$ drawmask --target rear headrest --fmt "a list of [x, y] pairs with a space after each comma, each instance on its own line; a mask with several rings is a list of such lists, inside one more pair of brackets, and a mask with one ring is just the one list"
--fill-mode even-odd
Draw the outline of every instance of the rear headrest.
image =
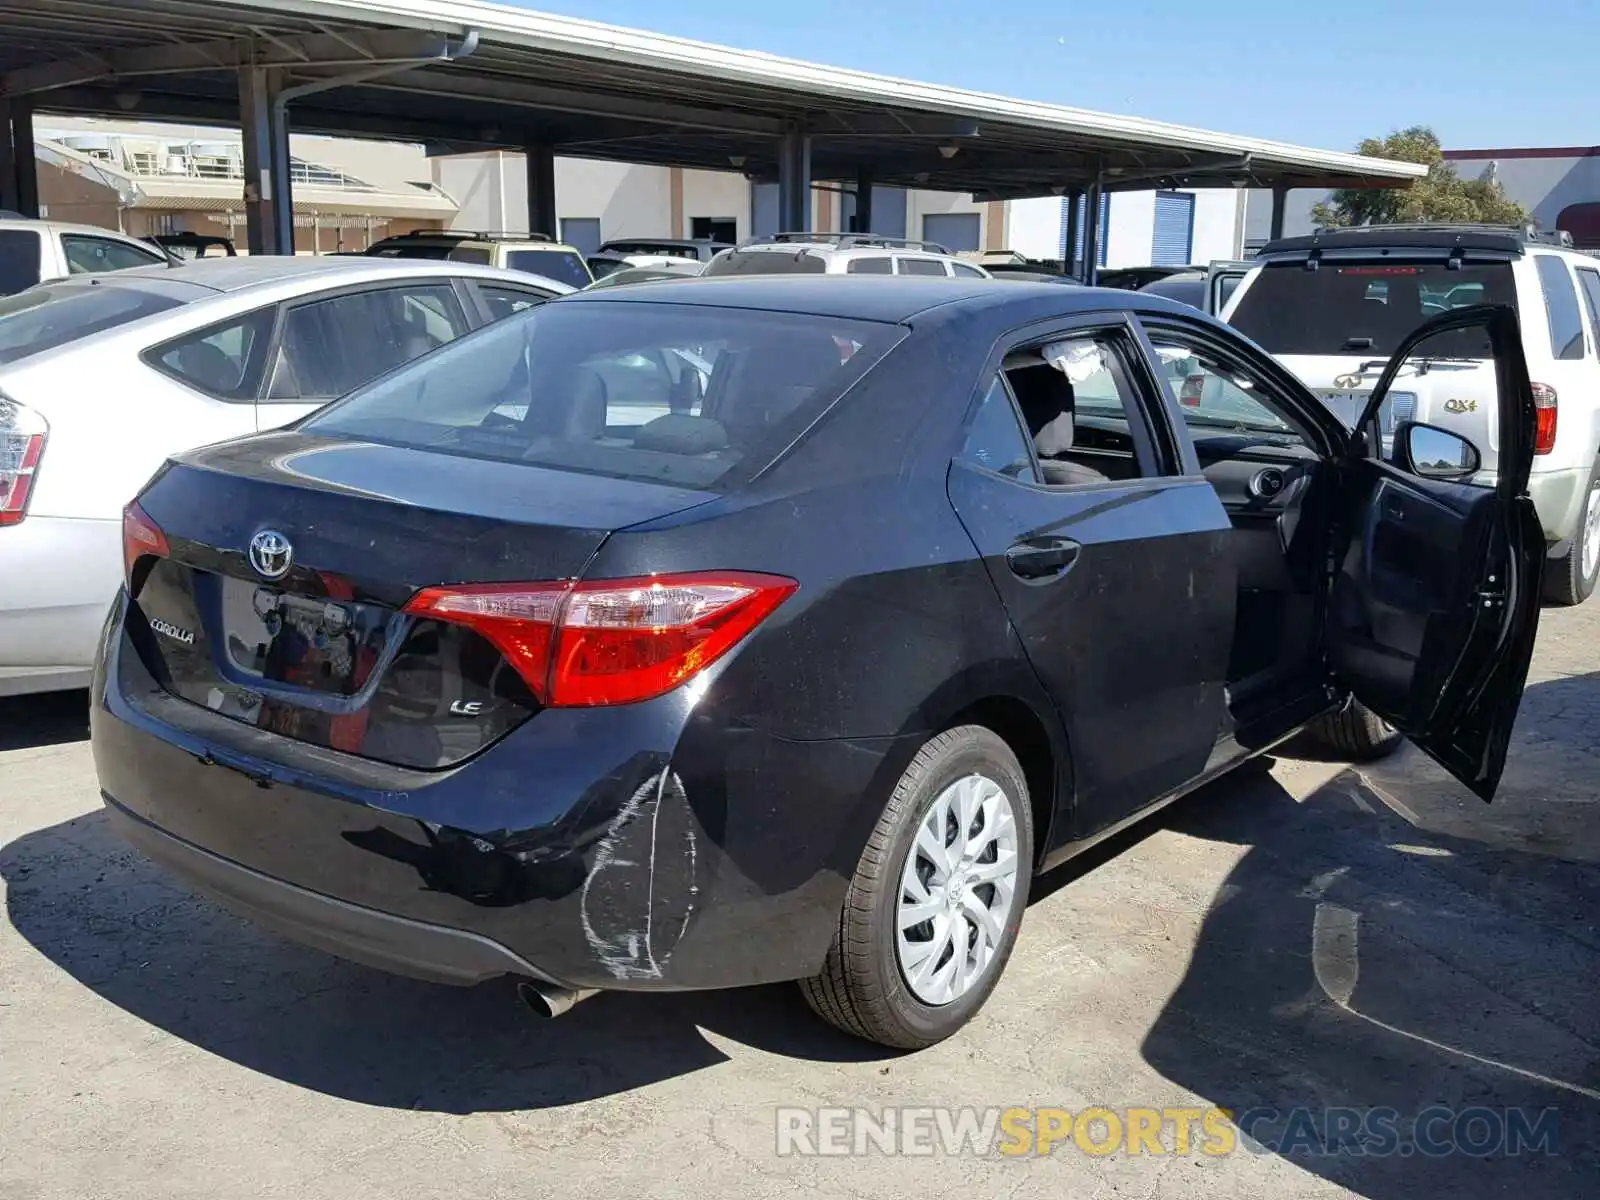
[[678, 413], [672, 413], [655, 419], [640, 427], [634, 434], [634, 448], [683, 455], [698, 455], [726, 449], [728, 443], [727, 431], [718, 420]]

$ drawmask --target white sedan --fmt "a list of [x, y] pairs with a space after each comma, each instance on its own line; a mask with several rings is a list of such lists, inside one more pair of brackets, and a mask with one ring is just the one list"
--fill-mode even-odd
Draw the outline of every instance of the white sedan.
[[55, 281], [0, 300], [0, 696], [87, 686], [99, 628], [122, 575], [121, 511], [172, 452], [283, 425], [472, 329], [573, 289], [556, 281], [472, 264], [339, 256], [226, 258]]

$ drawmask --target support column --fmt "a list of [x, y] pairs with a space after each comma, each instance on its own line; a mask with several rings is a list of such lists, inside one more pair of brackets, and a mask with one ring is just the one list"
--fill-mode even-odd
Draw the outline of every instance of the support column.
[[1283, 185], [1277, 185], [1272, 188], [1272, 205], [1269, 237], [1273, 240], [1283, 237], [1285, 213], [1289, 188]]
[[1082, 189], [1073, 189], [1065, 193], [1064, 200], [1066, 207], [1066, 233], [1062, 267], [1062, 273], [1074, 277], [1077, 272], [1077, 247], [1080, 217], [1080, 206], [1084, 193]]
[[870, 233], [872, 229], [872, 204], [873, 174], [869, 168], [863, 167], [858, 169], [856, 177], [854, 231], [864, 233]]
[[283, 84], [280, 71], [247, 66], [239, 71], [240, 123], [243, 150], [244, 200], [249, 254], [294, 254], [292, 185], [290, 180], [287, 117], [277, 98]]
[[800, 127], [794, 126], [784, 134], [780, 144], [778, 157], [779, 219], [779, 232], [802, 232], [811, 230], [811, 180], [810, 139]]
[[17, 211], [15, 163], [11, 141], [10, 101], [0, 96], [0, 209]]
[[554, 158], [554, 148], [546, 143], [532, 143], [525, 147], [527, 174], [528, 218], [528, 232], [545, 235], [554, 240], [559, 238], [559, 224], [557, 215]]
[[1101, 178], [1097, 175], [1094, 181], [1085, 193], [1085, 229], [1083, 281], [1090, 286], [1095, 286], [1098, 272], [1099, 246], [1106, 233], [1101, 227], [1100, 214], [1103, 187]]
[[15, 210], [28, 217], [38, 218], [39, 214], [36, 149], [34, 135], [32, 101], [26, 97], [10, 101], [10, 145], [15, 186]]

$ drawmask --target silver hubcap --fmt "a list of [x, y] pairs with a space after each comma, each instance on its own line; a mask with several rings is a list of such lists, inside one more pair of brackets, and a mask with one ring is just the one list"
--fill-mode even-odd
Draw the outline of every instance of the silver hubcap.
[[1019, 866], [1016, 821], [1009, 798], [997, 783], [981, 775], [970, 775], [953, 783], [938, 796], [920, 822], [902, 872], [896, 918], [897, 960], [910, 991], [927, 1005], [947, 1005], [971, 990], [986, 974], [1002, 946], [1015, 897]]
[[1597, 564], [1600, 564], [1600, 487], [1590, 490], [1584, 519], [1582, 535], [1583, 539], [1581, 565], [1584, 578], [1588, 578], [1595, 574]]

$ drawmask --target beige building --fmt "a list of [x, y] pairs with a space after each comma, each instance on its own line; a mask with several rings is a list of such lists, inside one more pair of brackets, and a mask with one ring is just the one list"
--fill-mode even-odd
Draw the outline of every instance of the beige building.
[[[134, 236], [189, 232], [244, 241], [242, 142], [237, 132], [213, 128], [115, 122], [42, 116], [36, 120], [41, 216], [121, 230]], [[379, 238], [411, 229], [444, 227], [454, 220], [458, 206], [432, 182], [429, 164], [420, 146], [296, 135], [291, 138], [291, 168], [296, 200], [296, 250], [303, 253], [357, 251]]]

